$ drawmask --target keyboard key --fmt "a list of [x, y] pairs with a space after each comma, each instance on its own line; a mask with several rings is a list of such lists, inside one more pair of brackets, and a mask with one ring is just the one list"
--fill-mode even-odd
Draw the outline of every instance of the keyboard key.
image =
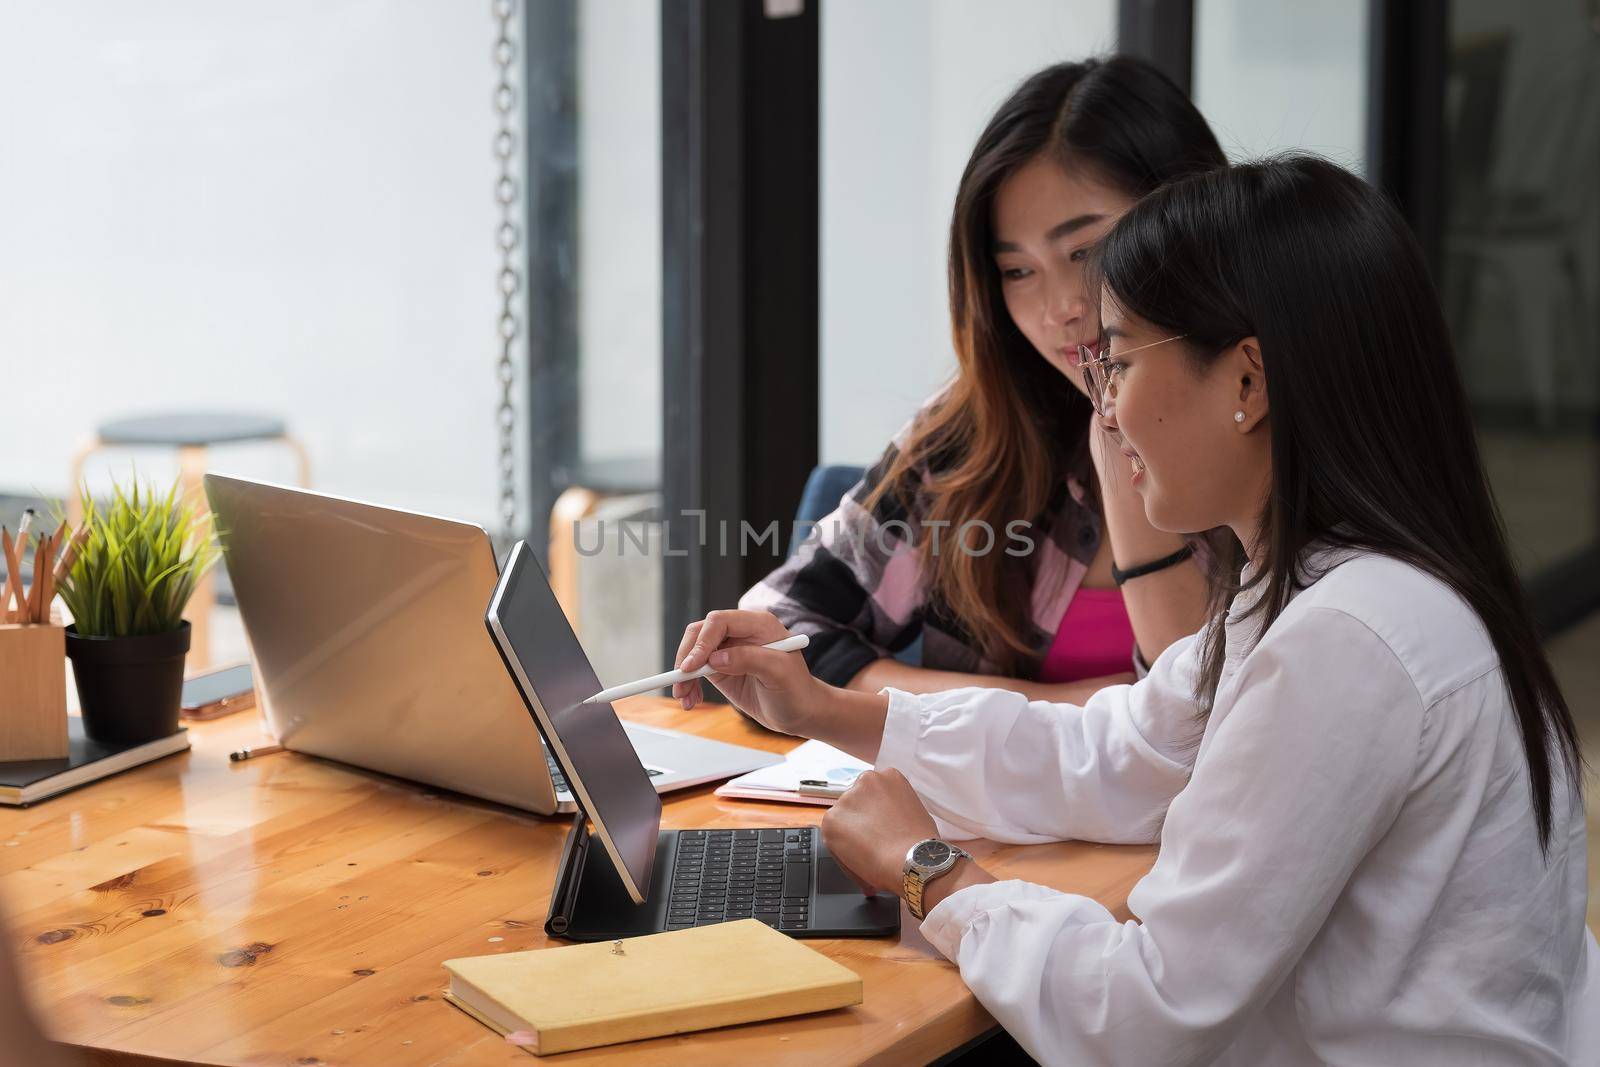
[[809, 896], [810, 886], [810, 869], [808, 864], [790, 863], [786, 865], [783, 885], [785, 897]]

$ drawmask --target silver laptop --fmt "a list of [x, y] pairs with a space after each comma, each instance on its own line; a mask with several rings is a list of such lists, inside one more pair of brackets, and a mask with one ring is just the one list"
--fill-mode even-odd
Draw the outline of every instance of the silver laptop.
[[[205, 487], [222, 539], [225, 559], [254, 659], [258, 696], [272, 731], [287, 748], [544, 814], [575, 810], [574, 801], [482, 623], [498, 577], [491, 541], [481, 526], [208, 472]], [[630, 723], [625, 730], [657, 792], [663, 792], [727, 778], [781, 761], [779, 755]]]

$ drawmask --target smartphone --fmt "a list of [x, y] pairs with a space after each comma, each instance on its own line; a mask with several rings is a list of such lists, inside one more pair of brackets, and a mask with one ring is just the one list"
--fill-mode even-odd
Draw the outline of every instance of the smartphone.
[[248, 663], [216, 669], [188, 678], [183, 684], [181, 704], [182, 716], [190, 720], [209, 719], [255, 707], [255, 698], [252, 667]]

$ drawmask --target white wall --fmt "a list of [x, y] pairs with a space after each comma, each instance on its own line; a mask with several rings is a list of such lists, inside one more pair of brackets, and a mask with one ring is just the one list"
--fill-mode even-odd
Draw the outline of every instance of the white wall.
[[1295, 147], [1320, 153], [1360, 173], [1366, 173], [1365, 147], [1368, 68], [1368, 3], [1331, 3], [1326, 0], [1196, 0], [1193, 97], [1231, 158], [1238, 160]]
[[949, 0], [852, 0], [821, 8], [821, 202], [822, 206], [821, 457], [825, 463], [865, 463], [875, 459], [890, 437], [953, 370], [944, 270], [949, 217], [961, 170], [988, 116], [1023, 77], [1050, 63], [1111, 50], [1115, 40], [1115, 0], [993, 0], [980, 4]]
[[[204, 406], [283, 413], [310, 445], [320, 487], [486, 521], [495, 514], [495, 293], [492, 24], [487, 5], [435, 0], [293, 0], [251, 5], [175, 0], [159, 4], [98, 0], [53, 5], [0, 0], [0, 130], [0, 347], [8, 379], [25, 384], [0, 424], [0, 487], [64, 491], [71, 449], [100, 419], [155, 409]], [[234, 453], [218, 462], [272, 477], [293, 469], [275, 455]], [[153, 473], [173, 469], [152, 460], [140, 462]]]

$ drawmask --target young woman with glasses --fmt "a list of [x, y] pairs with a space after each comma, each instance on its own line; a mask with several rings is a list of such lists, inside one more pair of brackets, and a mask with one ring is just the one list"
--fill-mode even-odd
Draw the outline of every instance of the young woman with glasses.
[[[1106, 683], [1128, 680], [1178, 638], [1196, 631], [1205, 617], [1205, 576], [1185, 538], [1151, 527], [1119, 459], [1097, 444], [1074, 353], [1099, 336], [1096, 295], [1084, 284], [1087, 252], [1134, 202], [1166, 180], [1224, 165], [1224, 156], [1201, 115], [1170, 80], [1142, 60], [1115, 57], [1053, 66], [1031, 76], [999, 108], [977, 142], [959, 185], [951, 226], [948, 278], [958, 370], [792, 558], [742, 598], [742, 608], [773, 611], [786, 625], [812, 637], [806, 656], [815, 675], [831, 683], [871, 692], [888, 685], [919, 693], [972, 684], [1006, 687], [1040, 699], [1081, 700]], [[894, 658], [913, 645], [921, 649], [913, 664]]]
[[[1090, 389], [1154, 527], [1177, 532], [1228, 526], [1248, 550], [1245, 567], [1218, 595], [1226, 607], [1198, 635], [1175, 642], [1138, 684], [1105, 688], [1077, 708], [974, 687], [936, 695], [846, 693], [811, 678], [797, 657], [742, 645], [780, 639], [787, 630], [770, 613], [724, 612], [690, 628], [685, 666], [714, 665], [717, 685], [747, 713], [779, 731], [823, 739], [876, 764], [823, 820], [827, 847], [865, 885], [905, 893], [927, 939], [954, 962], [979, 999], [1031, 1054], [1047, 1063], [1405, 1064], [1409, 1065], [1600, 1063], [1600, 950], [1588, 930], [1583, 772], [1573, 721], [1539, 641], [1491, 497], [1445, 321], [1415, 239], [1381, 194], [1327, 161], [1298, 157], [1192, 176], [1151, 194], [1118, 223], [1102, 247], [1103, 347], [1082, 353]], [[1160, 843], [1156, 863], [1128, 897], [1129, 923], [1084, 896], [1018, 881], [997, 881], [942, 837]]]

